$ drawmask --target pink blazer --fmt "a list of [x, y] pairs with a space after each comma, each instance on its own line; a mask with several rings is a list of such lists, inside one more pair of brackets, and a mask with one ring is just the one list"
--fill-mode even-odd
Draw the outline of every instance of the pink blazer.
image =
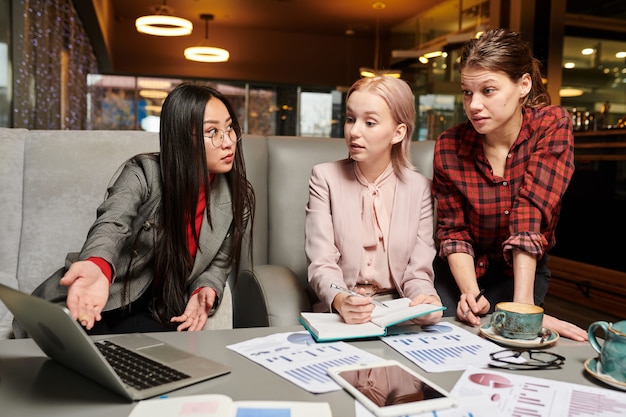
[[[355, 177], [353, 161], [346, 159], [314, 166], [309, 182], [309, 199], [306, 209], [305, 236], [305, 248], [308, 264], [308, 282], [320, 301], [313, 306], [313, 311], [329, 312], [337, 291], [330, 288], [331, 283], [351, 288], [355, 285], [359, 272], [363, 247], [361, 212], [361, 196], [362, 186]], [[388, 255], [392, 281], [401, 296], [412, 298], [420, 294], [437, 295], [434, 285], [434, 275], [432, 264], [436, 253], [433, 235], [434, 214], [430, 180], [420, 173], [404, 168], [397, 182], [390, 225]]]

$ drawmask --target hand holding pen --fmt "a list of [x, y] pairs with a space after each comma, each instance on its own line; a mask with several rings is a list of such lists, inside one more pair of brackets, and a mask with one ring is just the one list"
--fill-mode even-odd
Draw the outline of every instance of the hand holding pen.
[[[343, 293], [351, 296], [364, 297], [369, 297], [364, 295], [356, 292], [343, 287], [341, 287], [333, 283], [329, 286]], [[385, 304], [379, 301], [372, 298], [371, 303], [377, 306], [382, 307], [388, 308], [389, 307]]]
[[[477, 296], [475, 298], [475, 302], [478, 302], [483, 296], [485, 292], [485, 288], [481, 289]], [[463, 318], [465, 319], [471, 311], [471, 308], [468, 308], [463, 314]]]

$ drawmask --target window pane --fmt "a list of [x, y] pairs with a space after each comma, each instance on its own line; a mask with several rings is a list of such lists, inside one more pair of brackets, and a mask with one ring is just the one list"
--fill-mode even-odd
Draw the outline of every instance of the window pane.
[[332, 118], [333, 110], [333, 95], [329, 93], [303, 92], [300, 95], [300, 136], [306, 136], [327, 137], [331, 135]]

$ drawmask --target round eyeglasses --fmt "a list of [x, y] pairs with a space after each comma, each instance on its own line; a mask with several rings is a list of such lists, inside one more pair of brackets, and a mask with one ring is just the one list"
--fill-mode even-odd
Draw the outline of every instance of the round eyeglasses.
[[489, 363], [489, 367], [511, 370], [527, 370], [550, 369], [556, 369], [561, 368], [565, 361], [565, 357], [552, 352], [540, 350], [503, 350], [490, 353], [491, 362]]
[[216, 128], [212, 128], [204, 134], [205, 140], [208, 138], [211, 142], [213, 146], [217, 148], [222, 146], [222, 145], [226, 136], [233, 143], [239, 142], [242, 138], [242, 133], [241, 128], [232, 126], [228, 128], [227, 127], [226, 131]]

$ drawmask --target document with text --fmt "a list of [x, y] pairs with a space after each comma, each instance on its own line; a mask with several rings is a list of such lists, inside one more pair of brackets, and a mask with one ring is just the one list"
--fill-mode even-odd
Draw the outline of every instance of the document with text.
[[380, 361], [384, 359], [344, 342], [317, 343], [307, 331], [300, 332], [279, 333], [257, 338], [227, 346], [230, 349], [261, 365], [280, 376], [308, 391], [314, 393], [321, 393], [340, 390], [343, 389], [328, 376], [326, 371], [329, 367], [359, 363], [371, 363]]
[[470, 366], [461, 376], [451, 391], [460, 401], [467, 397], [489, 404], [498, 410], [498, 415], [505, 416], [536, 417], [582, 417], [586, 416], [621, 417], [626, 416], [626, 393], [614, 390], [517, 374], [510, 372], [505, 373], [489, 369], [481, 369]]
[[463, 370], [471, 365], [480, 367], [487, 366], [490, 361], [489, 353], [504, 349], [502, 347], [494, 343], [468, 331], [452, 323], [441, 322], [437, 324], [424, 326], [412, 326], [395, 334], [383, 337], [381, 340], [427, 372], [442, 372]]

